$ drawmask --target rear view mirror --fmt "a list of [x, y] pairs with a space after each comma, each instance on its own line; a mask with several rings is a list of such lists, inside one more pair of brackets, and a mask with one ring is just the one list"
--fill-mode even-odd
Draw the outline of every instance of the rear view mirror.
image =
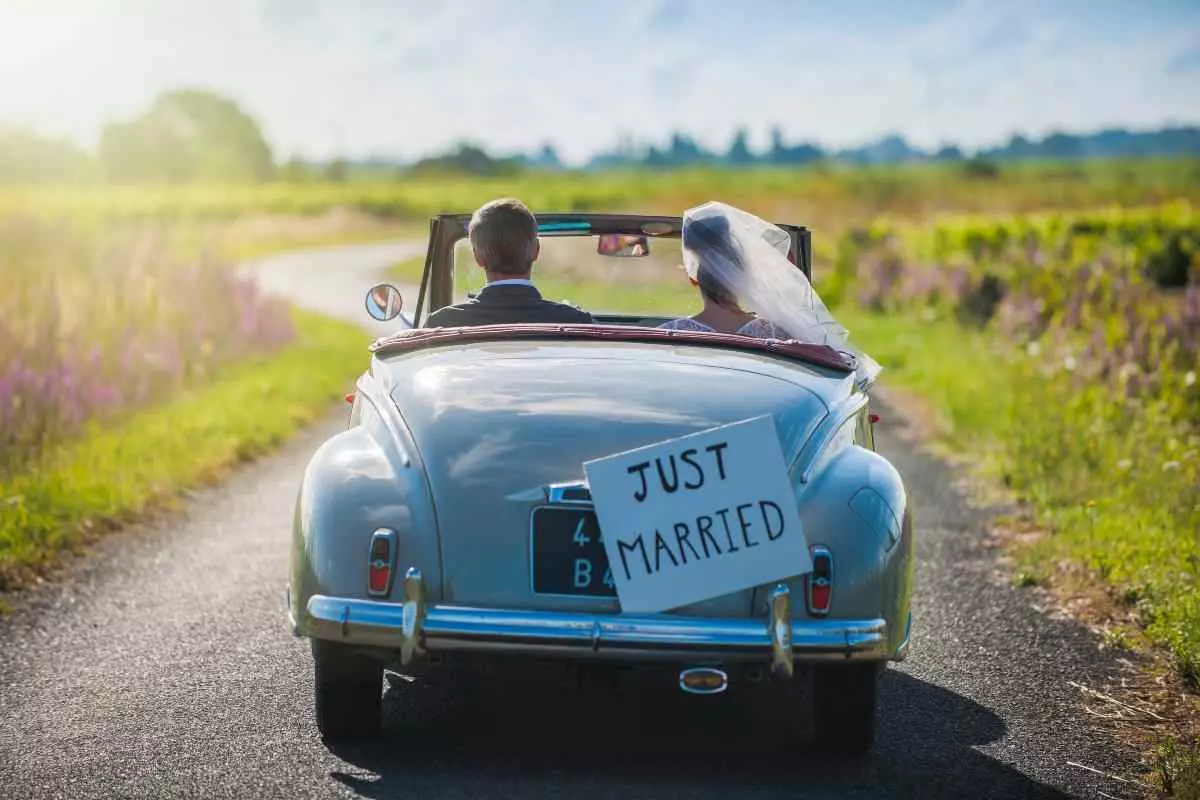
[[393, 285], [380, 283], [374, 286], [369, 290], [366, 296], [366, 307], [369, 314], [373, 319], [383, 322], [391, 320], [400, 315], [403, 300], [400, 293]]
[[650, 254], [648, 237], [637, 235], [613, 234], [598, 235], [597, 253], [604, 256], [617, 257], [644, 257]]

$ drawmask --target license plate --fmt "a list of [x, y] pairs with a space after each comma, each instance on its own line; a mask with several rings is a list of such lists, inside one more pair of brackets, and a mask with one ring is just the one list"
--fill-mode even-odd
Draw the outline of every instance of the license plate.
[[535, 509], [532, 515], [531, 566], [533, 592], [541, 594], [616, 597], [616, 591], [595, 513], [592, 509], [545, 507]]

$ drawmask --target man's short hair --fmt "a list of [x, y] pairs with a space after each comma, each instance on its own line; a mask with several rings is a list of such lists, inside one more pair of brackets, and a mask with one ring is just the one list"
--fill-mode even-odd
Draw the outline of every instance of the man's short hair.
[[468, 227], [468, 232], [476, 258], [486, 269], [494, 273], [510, 275], [524, 275], [530, 272], [536, 255], [538, 238], [536, 219], [530, 210], [517, 198], [500, 198], [483, 205], [473, 214]]

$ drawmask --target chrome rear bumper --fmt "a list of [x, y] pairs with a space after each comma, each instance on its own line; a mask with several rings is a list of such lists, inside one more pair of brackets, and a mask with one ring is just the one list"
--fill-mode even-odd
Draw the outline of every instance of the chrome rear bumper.
[[568, 659], [769, 661], [770, 671], [781, 677], [791, 677], [796, 662], [851, 659], [878, 660], [887, 659], [887, 623], [884, 619], [792, 621], [788, 588], [781, 585], [771, 592], [766, 619], [717, 619], [660, 615], [633, 616], [505, 610], [442, 605], [426, 606], [421, 572], [410, 568], [405, 578], [403, 603], [370, 601], [315, 595], [308, 599], [306, 620], [295, 633], [350, 644], [399, 650], [401, 664], [408, 665], [433, 651], [470, 651], [543, 656]]

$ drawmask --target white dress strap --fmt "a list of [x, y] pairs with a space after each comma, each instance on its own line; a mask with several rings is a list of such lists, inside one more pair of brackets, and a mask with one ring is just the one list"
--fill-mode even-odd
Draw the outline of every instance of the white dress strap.
[[[768, 320], [759, 318], [750, 321], [738, 329], [737, 334], [754, 338], [773, 339], [781, 339], [790, 338], [782, 330]], [[678, 318], [659, 325], [661, 329], [712, 332], [716, 329], [690, 318]]]
[[657, 327], [661, 329], [709, 332], [714, 330], [713, 328], [690, 318], [677, 318], [661, 324]]

